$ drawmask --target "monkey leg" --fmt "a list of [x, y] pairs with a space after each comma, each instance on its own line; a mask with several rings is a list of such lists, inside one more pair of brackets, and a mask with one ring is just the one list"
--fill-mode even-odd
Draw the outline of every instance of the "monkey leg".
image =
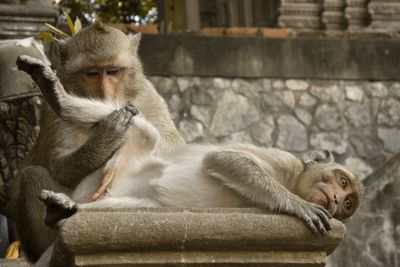
[[125, 197], [108, 197], [98, 201], [80, 204], [75, 203], [73, 200], [63, 193], [58, 193], [51, 191], [46, 190], [42, 190], [38, 198], [43, 201], [47, 208], [46, 212], [46, 216], [45, 221], [50, 225], [56, 225], [60, 220], [69, 218], [79, 210], [85, 209], [102, 208], [119, 208], [156, 207], [160, 207], [160, 204], [150, 199], [143, 198]]
[[16, 63], [18, 67], [18, 69], [28, 73], [37, 84], [40, 90], [45, 97], [46, 101], [57, 115], [61, 116], [61, 102], [66, 93], [63, 86], [56, 75], [54, 71], [47, 65], [42, 61], [36, 58], [25, 55], [20, 55], [17, 59]]
[[[53, 191], [69, 193], [69, 190], [65, 187], [60, 185], [52, 178], [47, 170], [40, 166], [28, 166], [20, 171], [19, 175], [16, 177], [17, 181], [13, 189], [18, 190], [17, 199], [13, 200], [15, 212], [14, 211], [18, 234], [22, 244], [22, 247], [29, 260], [36, 261], [40, 256], [51, 244], [54, 240], [55, 236], [54, 230], [52, 230], [43, 222], [43, 215], [45, 212], [45, 206], [39, 201], [38, 196], [42, 189], [55, 190]], [[20, 188], [15, 188], [16, 186]]]

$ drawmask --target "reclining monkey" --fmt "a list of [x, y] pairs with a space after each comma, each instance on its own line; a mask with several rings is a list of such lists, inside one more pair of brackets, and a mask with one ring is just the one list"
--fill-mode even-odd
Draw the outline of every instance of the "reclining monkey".
[[[136, 115], [124, 144], [115, 157], [108, 162], [106, 168], [114, 168], [115, 178], [107, 196], [98, 201], [79, 205], [79, 208], [104, 207], [245, 207], [255, 206], [267, 208], [298, 217], [313, 231], [325, 234], [331, 229], [329, 220], [332, 216], [338, 219], [346, 219], [352, 216], [360, 205], [363, 191], [362, 186], [356, 177], [340, 165], [334, 163], [332, 155], [325, 151], [305, 155], [302, 160], [290, 153], [275, 148], [262, 148], [247, 144], [215, 145], [187, 145], [165, 156], [154, 156], [160, 136], [156, 128], [142, 117], [143, 115], [130, 102], [122, 109]], [[76, 121], [89, 127], [119, 109], [115, 103], [77, 97], [66, 93], [50, 68], [46, 68], [41, 62], [25, 56], [18, 59], [18, 64], [21, 69], [28, 67], [42, 71], [44, 80], [53, 77], [47, 84], [39, 82], [41, 90], [53, 90], [53, 92], [44, 92], [44, 95], [56, 95], [61, 107], [60, 115], [65, 119]], [[43, 190], [40, 197], [53, 212], [47, 213], [46, 224], [55, 224], [61, 219], [71, 216], [78, 208], [74, 201], [81, 202], [88, 202], [92, 191], [96, 191], [98, 182], [95, 176], [88, 176], [77, 186], [70, 199], [66, 195]], [[131, 156], [132, 147], [136, 154]]]

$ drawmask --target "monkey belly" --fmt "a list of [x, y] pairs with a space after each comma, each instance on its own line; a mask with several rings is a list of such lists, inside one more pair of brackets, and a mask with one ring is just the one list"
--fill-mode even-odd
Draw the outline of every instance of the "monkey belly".
[[185, 164], [185, 162], [180, 162], [180, 164], [172, 164], [167, 167], [160, 178], [151, 180], [150, 184], [153, 189], [154, 197], [161, 206], [166, 207], [250, 207], [249, 202], [239, 195], [238, 193], [227, 187], [221, 182], [212, 177], [205, 175], [202, 170], [202, 158], [193, 159], [192, 157], [190, 164]]

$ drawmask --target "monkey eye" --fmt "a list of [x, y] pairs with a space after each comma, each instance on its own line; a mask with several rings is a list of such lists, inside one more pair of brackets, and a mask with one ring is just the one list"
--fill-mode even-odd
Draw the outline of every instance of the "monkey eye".
[[352, 208], [352, 201], [350, 199], [346, 199], [344, 202], [344, 207], [347, 211], [348, 210]]
[[340, 185], [342, 188], [346, 188], [347, 184], [348, 183], [346, 178], [342, 176], [341, 178], [340, 176]]
[[120, 71], [122, 69], [118, 68], [111, 68], [106, 71], [108, 75], [117, 75]]
[[99, 70], [95, 69], [90, 69], [85, 71], [84, 70], [84, 74], [89, 77], [95, 77], [99, 75], [100, 74]]

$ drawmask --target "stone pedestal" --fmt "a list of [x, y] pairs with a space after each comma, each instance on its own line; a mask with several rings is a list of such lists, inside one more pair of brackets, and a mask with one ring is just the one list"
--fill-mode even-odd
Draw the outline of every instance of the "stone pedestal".
[[366, 7], [368, 0], [346, 0], [347, 6], [345, 10], [345, 16], [347, 20], [348, 24], [348, 30], [352, 31], [353, 30], [360, 30], [364, 28], [368, 25], [369, 16], [368, 15], [367, 7]]
[[328, 236], [314, 234], [298, 219], [288, 215], [267, 214], [264, 210], [254, 209], [185, 209], [159, 208], [157, 209], [100, 210], [82, 210], [66, 221], [59, 231], [53, 256], [52, 266], [181, 266], [324, 266], [326, 256], [332, 252], [343, 239], [345, 231], [344, 225], [336, 220], [331, 221], [333, 229]]
[[309, 29], [313, 30], [321, 28], [321, 5], [318, 1], [310, 0], [282, 0], [280, 11], [280, 16], [277, 24], [281, 27], [286, 28], [305, 29], [305, 30]]
[[372, 0], [368, 6], [368, 10], [371, 16], [372, 20], [370, 27], [371, 29], [390, 32], [396, 31], [400, 31], [400, 2], [396, 0]]
[[47, 31], [48, 29], [43, 23], [55, 23], [58, 16], [58, 11], [51, 6], [46, 4], [42, 1], [30, 1], [24, 5], [16, 5], [0, 4], [0, 39], [6, 39], [27, 37], [32, 36], [41, 31]]
[[323, 6], [322, 21], [324, 26], [327, 31], [337, 31], [339, 32], [343, 30], [345, 25], [345, 18], [344, 14], [345, 0], [325, 0]]

